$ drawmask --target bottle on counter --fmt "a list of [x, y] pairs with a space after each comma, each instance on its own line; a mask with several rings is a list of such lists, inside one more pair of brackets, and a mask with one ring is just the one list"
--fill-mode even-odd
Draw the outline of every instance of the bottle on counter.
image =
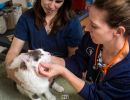
[[33, 0], [26, 0], [27, 8], [29, 8], [27, 9], [32, 8], [33, 4]]
[[7, 28], [5, 20], [3, 11], [0, 11], [0, 34], [4, 34], [6, 32]]
[[14, 20], [14, 24], [16, 25], [19, 19], [22, 14], [22, 5], [20, 4], [14, 4], [13, 7]]
[[2, 11], [4, 11], [4, 16], [6, 21], [7, 29], [10, 30], [15, 28], [14, 19], [13, 9], [11, 8], [6, 8]]

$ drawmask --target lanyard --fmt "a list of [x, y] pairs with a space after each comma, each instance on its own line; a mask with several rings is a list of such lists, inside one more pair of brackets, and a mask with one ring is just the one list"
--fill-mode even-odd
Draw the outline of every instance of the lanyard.
[[[112, 65], [116, 62], [116, 61], [121, 55], [125, 50], [128, 44], [128, 39], [125, 39], [125, 42], [122, 48], [117, 54], [117, 55], [114, 56], [109, 63], [105, 66], [101, 67], [101, 69], [104, 73], [104, 77], [106, 75], [107, 71], [111, 66]], [[97, 58], [100, 45], [98, 45], [96, 49], [95, 61], [95, 65], [97, 65]]]

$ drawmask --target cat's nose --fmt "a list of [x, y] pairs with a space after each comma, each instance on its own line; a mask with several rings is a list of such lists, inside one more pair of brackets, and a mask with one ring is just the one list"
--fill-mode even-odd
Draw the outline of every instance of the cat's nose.
[[50, 53], [51, 56], [55, 55], [53, 54], [55, 53]]
[[47, 53], [47, 55], [53, 55], [51, 53]]

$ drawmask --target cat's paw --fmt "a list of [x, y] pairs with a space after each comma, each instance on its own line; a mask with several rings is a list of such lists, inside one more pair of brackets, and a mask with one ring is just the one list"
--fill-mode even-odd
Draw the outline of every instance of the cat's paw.
[[56, 100], [56, 98], [53, 94], [50, 98], [47, 99], [49, 100]]
[[55, 82], [52, 86], [52, 88], [56, 90], [58, 92], [64, 92], [64, 88], [60, 85]]
[[58, 87], [60, 88], [55, 89], [56, 91], [62, 93], [60, 92], [64, 92], [64, 88], [61, 86]]
[[43, 100], [40, 98], [36, 99], [30, 99], [33, 100]]

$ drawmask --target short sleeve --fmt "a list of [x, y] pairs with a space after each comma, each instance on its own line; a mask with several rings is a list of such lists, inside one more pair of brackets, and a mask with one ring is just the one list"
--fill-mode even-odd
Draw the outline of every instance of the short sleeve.
[[15, 35], [14, 33], [15, 37], [16, 37], [22, 40], [27, 41], [28, 39], [28, 35], [27, 22], [27, 18], [25, 14], [22, 14], [19, 20], [18, 21], [18, 22], [15, 29]]
[[74, 17], [70, 22], [68, 27], [67, 28], [67, 32], [66, 33], [67, 35], [66, 40], [67, 46], [74, 47], [79, 45], [82, 38], [83, 34], [82, 28], [79, 20], [78, 17]]

